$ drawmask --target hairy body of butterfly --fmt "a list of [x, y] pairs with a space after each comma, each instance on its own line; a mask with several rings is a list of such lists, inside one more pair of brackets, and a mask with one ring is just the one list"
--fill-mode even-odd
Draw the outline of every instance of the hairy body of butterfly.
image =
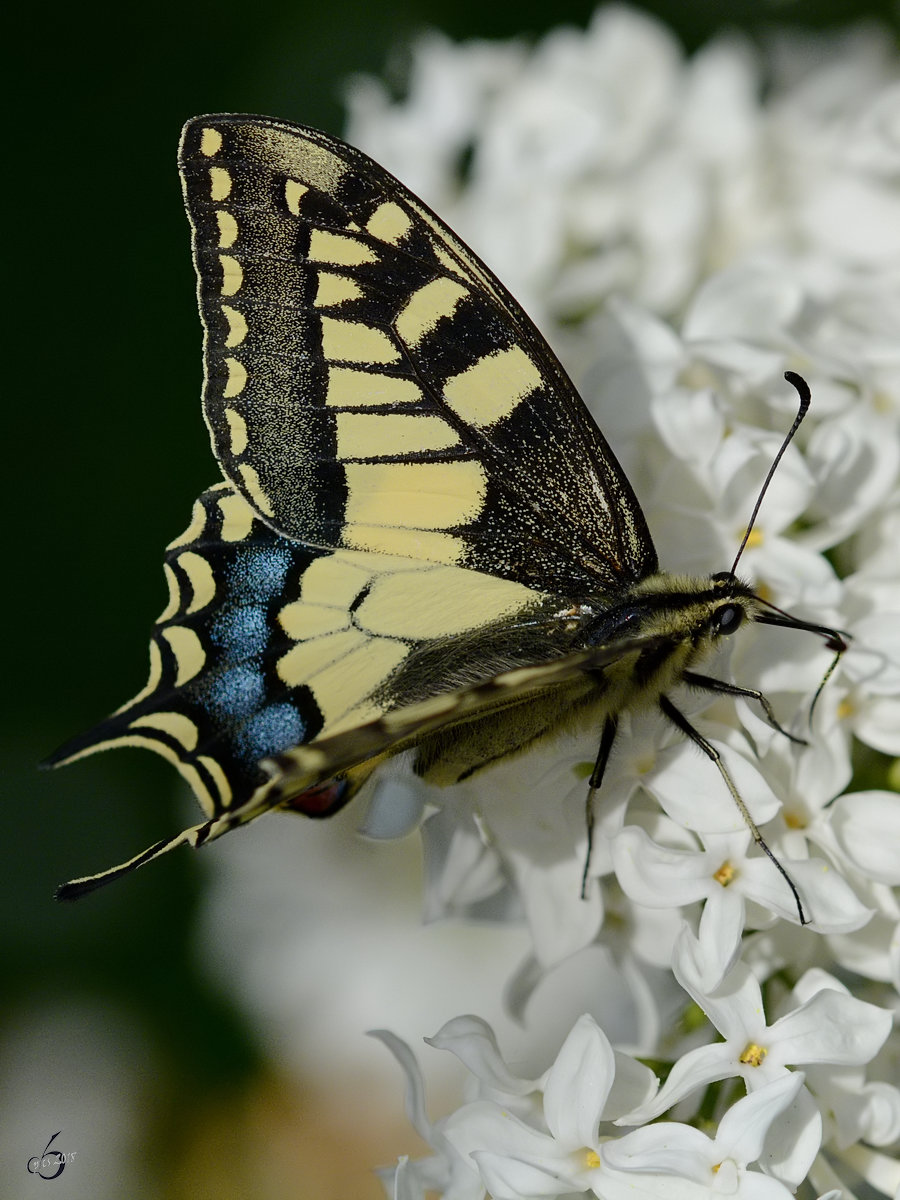
[[666, 695], [678, 683], [761, 700], [760, 694], [697, 674], [693, 668], [747, 619], [818, 629], [762, 612], [762, 603], [732, 571], [695, 580], [662, 575], [643, 514], [623, 472], [559, 363], [522, 310], [482, 263], [410, 192], [370, 159], [335, 138], [266, 118], [227, 115], [196, 118], [184, 126], [179, 159], [193, 243], [205, 347], [204, 412], [224, 479], [199, 497], [189, 529], [166, 552], [170, 602], [152, 632], [150, 681], [140, 694], [96, 729], [62, 747], [50, 761], [56, 765], [111, 746], [143, 745], [171, 759], [193, 787], [208, 819], [110, 871], [66, 884], [59, 895], [76, 897], [186, 841], [197, 846], [275, 807], [324, 817], [346, 803], [384, 758], [415, 746], [415, 770], [427, 780], [448, 785], [566, 728], [596, 728], [600, 747], [591, 787], [598, 787], [622, 710], [656, 705], [714, 759], [715, 751], [684, 719]]

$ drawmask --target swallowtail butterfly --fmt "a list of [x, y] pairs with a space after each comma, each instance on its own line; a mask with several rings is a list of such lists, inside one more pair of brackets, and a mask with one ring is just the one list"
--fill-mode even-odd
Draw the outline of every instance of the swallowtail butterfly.
[[838, 649], [839, 635], [774, 612], [732, 570], [701, 579], [663, 575], [642, 511], [626, 477], [557, 359], [525, 313], [481, 261], [413, 193], [360, 151], [317, 131], [260, 116], [220, 115], [195, 118], [184, 127], [179, 154], [205, 337], [204, 413], [223, 478], [200, 496], [187, 529], [165, 552], [170, 601], [152, 629], [150, 681], [136, 697], [92, 731], [67, 743], [49, 761], [55, 765], [113, 746], [144, 745], [169, 759], [190, 783], [205, 820], [113, 869], [63, 885], [60, 896], [73, 899], [187, 842], [197, 847], [275, 807], [325, 817], [344, 805], [386, 757], [413, 748], [415, 770], [428, 781], [450, 785], [567, 727], [596, 729], [599, 748], [590, 794], [598, 788], [623, 709], [654, 704], [713, 759], [748, 819], [723, 763], [667, 696], [675, 683], [757, 700], [775, 722], [760, 693], [702, 675], [695, 669], [720, 641], [751, 620], [819, 631]]

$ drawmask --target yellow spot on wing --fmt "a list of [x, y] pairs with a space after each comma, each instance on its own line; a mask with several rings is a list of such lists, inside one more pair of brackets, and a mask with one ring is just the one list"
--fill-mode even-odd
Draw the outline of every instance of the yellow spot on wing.
[[215, 578], [209, 562], [201, 555], [192, 551], [185, 551], [177, 558], [177, 564], [187, 577], [191, 587], [192, 597], [186, 612], [190, 614], [201, 610], [213, 600], [216, 592]]
[[[231, 803], [233, 796], [232, 787], [219, 763], [211, 757], [206, 755], [197, 757], [197, 763], [205, 768], [214, 779], [219, 793], [219, 802], [222, 807], [228, 807]], [[213, 816], [213, 809], [204, 805], [204, 810], [209, 816]]]
[[246, 337], [248, 330], [247, 323], [242, 313], [233, 307], [223, 304], [220, 309], [229, 324], [229, 330], [224, 344], [230, 348], [240, 345]]
[[366, 372], [347, 367], [331, 366], [328, 375], [326, 402], [329, 406], [342, 407], [353, 407], [365, 405], [394, 405], [415, 404], [423, 398], [419, 387], [409, 379], [372, 372]]
[[537, 367], [521, 347], [513, 346], [508, 349], [484, 356], [465, 371], [447, 381], [444, 387], [444, 398], [453, 410], [466, 422], [477, 427], [489, 426], [509, 415], [523, 399], [542, 385], [542, 377]]
[[237, 238], [238, 234], [238, 225], [233, 215], [224, 209], [221, 209], [216, 211], [216, 217], [219, 230], [219, 247], [224, 249], [229, 248], [233, 245]]
[[363, 569], [353, 561], [351, 557], [338, 552], [332, 555], [317, 558], [309, 566], [302, 576], [301, 593], [303, 601], [309, 604], [334, 605], [346, 610], [367, 585], [371, 577], [371, 572]]
[[367, 643], [366, 635], [355, 629], [347, 628], [331, 635], [299, 642], [282, 656], [277, 662], [277, 675], [287, 686], [294, 687], [306, 684], [320, 672], [335, 662], [341, 660], [353, 650]]
[[230, 195], [232, 184], [231, 176], [226, 169], [219, 167], [212, 167], [209, 172], [210, 178], [210, 197], [215, 202], [223, 201]]
[[243, 274], [241, 266], [236, 259], [228, 255], [220, 255], [220, 261], [223, 277], [221, 290], [223, 295], [230, 296], [237, 293], [243, 283]]
[[149, 648], [150, 666], [148, 682], [138, 694], [119, 708], [116, 713], [123, 712], [152, 694], [158, 686], [162, 676], [162, 660], [159, 648], [155, 641], [151, 641]]
[[358, 648], [317, 674], [312, 680], [310, 685], [325, 722], [324, 732], [331, 732], [330, 726], [352, 709], [356, 709], [390, 674], [406, 657], [408, 649], [402, 642], [383, 638], [365, 640]]
[[335, 266], [354, 266], [378, 262], [378, 256], [373, 248], [357, 239], [320, 229], [313, 229], [310, 236], [310, 245], [308, 255], [309, 261], [329, 264]]
[[132, 721], [129, 728], [154, 728], [166, 733], [177, 741], [187, 750], [192, 750], [196, 747], [198, 740], [198, 730], [196, 724], [185, 715], [173, 712], [157, 712], [144, 715]]
[[274, 517], [274, 510], [262, 487], [256, 470], [250, 464], [240, 463], [237, 469], [249, 494], [252, 505], [265, 516]]
[[240, 394], [246, 385], [247, 379], [247, 372], [240, 360], [228, 356], [224, 361], [228, 374], [222, 397], [231, 398]]
[[161, 636], [169, 645], [175, 658], [177, 667], [175, 686], [180, 687], [194, 677], [204, 666], [206, 655], [196, 631], [183, 626], [170, 626], [161, 630]]
[[388, 201], [381, 204], [372, 215], [366, 225], [367, 232], [381, 240], [396, 245], [400, 243], [411, 227], [412, 221], [408, 213], [393, 201]]
[[335, 193], [348, 169], [347, 165], [331, 150], [308, 137], [292, 131], [269, 127], [245, 126], [244, 131], [253, 154], [266, 164], [268, 168], [278, 170], [289, 176], [299, 176], [310, 181], [318, 190], [331, 194]]
[[196, 541], [204, 531], [206, 523], [206, 512], [199, 500], [193, 504], [191, 519], [187, 528], [184, 532], [169, 543], [166, 550], [172, 550], [189, 543]]
[[345, 468], [348, 497], [345, 509], [346, 524], [378, 525], [433, 530], [449, 529], [472, 520], [479, 514], [484, 500], [486, 483], [483, 468], [474, 460], [440, 463], [406, 463], [374, 464], [348, 463]]
[[285, 183], [285, 198], [287, 206], [290, 212], [295, 215], [299, 215], [300, 203], [304, 194], [309, 190], [307, 186], [292, 178], [288, 178]]
[[451, 316], [459, 302], [469, 294], [468, 289], [452, 278], [441, 277], [426, 284], [414, 293], [399, 314], [396, 321], [397, 333], [407, 345], [416, 346], [424, 337], [435, 329], [441, 319]]
[[321, 320], [323, 354], [328, 359], [334, 361], [384, 363], [395, 363], [400, 357], [398, 349], [384, 332], [359, 322], [345, 321], [323, 316]]
[[450, 566], [437, 566], [417, 571], [411, 580], [409, 574], [384, 575], [374, 580], [369, 591], [354, 614], [355, 621], [366, 630], [377, 635], [424, 639], [456, 635], [521, 611], [535, 602], [539, 595], [524, 585], [480, 573]]
[[435, 254], [443, 266], [455, 275], [459, 276], [461, 272], [460, 264], [446, 249], [440, 239], [434, 238], [432, 244]]
[[217, 501], [222, 518], [221, 533], [222, 540], [226, 542], [236, 542], [244, 540], [250, 533], [255, 515], [254, 511], [243, 496], [235, 492], [229, 492]]
[[[193, 790], [203, 811], [209, 816], [213, 815], [217, 799], [211, 795], [193, 764], [185, 761], [176, 750], [156, 737], [135, 733], [127, 735], [117, 736], [95, 744], [66, 760], [70, 762], [110, 747], [134, 746], [147, 748], [155, 752], [174, 765]], [[143, 854], [135, 857], [142, 858]]]
[[248, 443], [247, 425], [243, 417], [234, 408], [226, 408], [224, 412], [229, 428], [231, 453], [239, 457], [246, 450]]
[[401, 455], [409, 452], [442, 450], [459, 444], [458, 435], [442, 418], [432, 415], [379, 414], [351, 412], [339, 412], [336, 419], [337, 431], [336, 451], [338, 459], [369, 458]]
[[221, 149], [222, 143], [222, 137], [220, 132], [213, 128], [204, 128], [201, 133], [200, 150], [202, 154], [209, 157], [213, 156]]
[[311, 604], [302, 599], [285, 605], [278, 614], [278, 622], [287, 636], [296, 641], [305, 640], [337, 632], [350, 626], [350, 614], [333, 604], [327, 605]]
[[168, 563], [164, 563], [163, 568], [168, 590], [168, 601], [162, 612], [157, 619], [157, 623], [162, 623], [170, 620], [178, 613], [181, 602], [180, 589], [177, 576]]
[[465, 546], [459, 539], [448, 534], [423, 531], [418, 529], [394, 528], [379, 525], [345, 524], [342, 534], [342, 541], [346, 546], [363, 551], [387, 555], [392, 555], [450, 564], [458, 562], [464, 553]]
[[316, 293], [314, 303], [316, 307], [324, 307], [336, 305], [348, 300], [358, 299], [364, 294], [356, 281], [348, 277], [325, 271], [320, 271], [318, 275]]

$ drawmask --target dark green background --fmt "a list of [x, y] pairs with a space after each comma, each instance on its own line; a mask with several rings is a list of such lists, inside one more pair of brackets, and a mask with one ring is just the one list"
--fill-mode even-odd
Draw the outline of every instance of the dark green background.
[[[56, 906], [51, 896], [58, 881], [117, 862], [181, 826], [184, 811], [169, 767], [148, 754], [113, 754], [52, 774], [37, 774], [36, 761], [144, 685], [148, 626], [164, 604], [161, 548], [185, 526], [194, 496], [217, 478], [200, 413], [200, 330], [174, 154], [180, 126], [191, 114], [221, 110], [269, 113], [341, 132], [341, 80], [358, 71], [380, 72], [412, 33], [433, 24], [457, 38], [533, 34], [564, 21], [585, 24], [594, 5], [576, 2], [456, 3], [287, 3], [282, 0], [187, 2], [181, 5], [40, 9], [14, 39], [7, 77], [5, 227], [13, 336], [7, 350], [5, 481], [8, 486], [4, 626], [3, 899], [0, 956], [6, 975], [0, 1018], [53, 996], [78, 997], [105, 991], [140, 1013], [170, 1068], [170, 1110], [206, 1091], [239, 1082], [259, 1064], [254, 1039], [241, 1014], [206, 983], [187, 946], [204, 867], [186, 850], [75, 906]], [[821, 26], [859, 17], [854, 0], [726, 4], [670, 1], [652, 6], [694, 49], [727, 22], [763, 35], [770, 21]], [[868, 7], [890, 20], [893, 4]]]

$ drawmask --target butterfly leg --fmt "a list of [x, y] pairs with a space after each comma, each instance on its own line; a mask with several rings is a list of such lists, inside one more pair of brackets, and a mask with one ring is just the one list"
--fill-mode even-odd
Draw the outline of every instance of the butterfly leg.
[[[719, 752], [688, 720], [666, 696], [661, 696], [659, 702], [662, 713], [714, 763], [722, 776], [736, 805], [748, 827], [756, 844], [767, 856], [788, 884], [796, 904], [801, 926], [808, 923], [797, 888], [783, 866], [770, 849], [753, 819], [730, 774]], [[733, 685], [727, 685], [728, 689]]]
[[782, 727], [775, 717], [771, 704], [766, 696], [758, 690], [744, 687], [686, 670], [682, 678], [689, 686], [712, 692], [751, 699], [759, 703], [769, 724], [777, 731], [794, 743], [800, 745], [808, 745], [807, 741], [791, 733]]
[[606, 716], [597, 755], [592, 773], [590, 777], [585, 810], [587, 840], [581, 890], [581, 898], [586, 899], [588, 876], [592, 851], [594, 819], [594, 799], [600, 787], [618, 727], [617, 719], [613, 716]]

